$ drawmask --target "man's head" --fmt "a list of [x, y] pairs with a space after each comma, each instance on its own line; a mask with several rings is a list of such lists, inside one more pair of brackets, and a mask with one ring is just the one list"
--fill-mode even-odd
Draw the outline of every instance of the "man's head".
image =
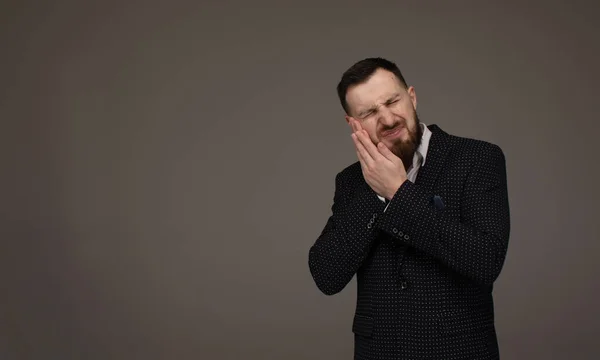
[[395, 155], [402, 159], [407, 169], [412, 163], [412, 158], [421, 141], [422, 131], [416, 111], [417, 100], [414, 88], [408, 86], [398, 67], [390, 61], [380, 58], [367, 58], [356, 63], [345, 72], [337, 87], [337, 91], [348, 122], [355, 118], [369, 135], [373, 143], [383, 142]]

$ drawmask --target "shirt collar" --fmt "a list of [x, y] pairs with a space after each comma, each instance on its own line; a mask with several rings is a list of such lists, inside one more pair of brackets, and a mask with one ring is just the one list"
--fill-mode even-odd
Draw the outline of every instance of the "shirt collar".
[[420, 123], [421, 129], [423, 130], [422, 135], [421, 142], [415, 153], [413, 157], [413, 163], [410, 168], [412, 168], [424, 166], [428, 150], [430, 140], [432, 133], [424, 123]]

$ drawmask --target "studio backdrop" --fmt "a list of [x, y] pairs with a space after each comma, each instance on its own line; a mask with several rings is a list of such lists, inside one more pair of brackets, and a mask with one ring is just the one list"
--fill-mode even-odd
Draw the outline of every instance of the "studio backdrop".
[[0, 271], [0, 358], [5, 359], [351, 359], [353, 350], [352, 320], [357, 292], [354, 280], [337, 296], [325, 296], [317, 290], [308, 270], [308, 253], [330, 214], [336, 173], [357, 159], [335, 88], [344, 70], [363, 57], [381, 56], [396, 62], [418, 95], [418, 115], [425, 124], [436, 124], [451, 134], [481, 139], [499, 145], [506, 155], [512, 231], [506, 264], [494, 288], [498, 337], [502, 359], [598, 359], [600, 288], [598, 258], [600, 239], [598, 212], [600, 175], [598, 161], [599, 5], [592, 1], [295, 1], [126, 1], [65, 2], [12, 1], [1, 6], [0, 156], [2, 168]]

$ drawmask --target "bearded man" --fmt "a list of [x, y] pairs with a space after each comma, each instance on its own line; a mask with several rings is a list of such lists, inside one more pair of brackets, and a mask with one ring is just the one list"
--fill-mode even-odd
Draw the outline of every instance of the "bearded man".
[[357, 280], [357, 298], [352, 330], [354, 334], [354, 358], [367, 360], [428, 359], [499, 359], [499, 349], [495, 327], [492, 290], [505, 261], [509, 239], [510, 225], [505, 156], [498, 146], [485, 141], [450, 135], [436, 125], [425, 125], [416, 114], [417, 98], [414, 87], [408, 86], [398, 67], [393, 62], [380, 58], [368, 58], [358, 62], [344, 72], [337, 89], [359, 160], [337, 173], [331, 213], [322, 231], [310, 249], [308, 262], [311, 275], [320, 291], [329, 296], [341, 292], [356, 274]]

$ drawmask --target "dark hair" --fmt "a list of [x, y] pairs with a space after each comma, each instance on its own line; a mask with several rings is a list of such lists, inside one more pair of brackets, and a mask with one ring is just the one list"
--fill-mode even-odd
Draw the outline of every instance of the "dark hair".
[[340, 81], [337, 86], [337, 92], [342, 106], [347, 115], [349, 112], [348, 105], [346, 99], [346, 95], [348, 88], [354, 85], [362, 83], [369, 79], [377, 69], [383, 69], [392, 72], [406, 89], [408, 86], [401, 72], [395, 63], [379, 57], [376, 58], [367, 58], [357, 62], [344, 72]]

